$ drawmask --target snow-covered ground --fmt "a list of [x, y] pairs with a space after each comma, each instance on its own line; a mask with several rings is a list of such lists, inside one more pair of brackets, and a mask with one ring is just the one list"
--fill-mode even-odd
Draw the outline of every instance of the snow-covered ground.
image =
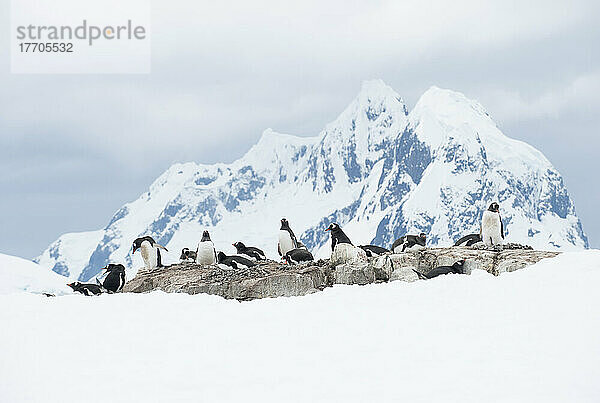
[[67, 285], [69, 279], [54, 272], [47, 268], [28, 260], [13, 256], [4, 254], [0, 254], [0, 294], [6, 294], [25, 291], [32, 293], [50, 293], [60, 295], [73, 292]]
[[365, 286], [337, 286], [307, 297], [269, 299], [243, 303], [206, 295], [192, 296], [157, 292], [143, 295], [123, 294], [88, 297], [74, 295], [52, 298], [29, 294], [0, 295], [0, 402], [19, 402], [339, 401], [480, 402], [600, 402], [600, 250], [566, 253], [523, 270], [495, 277], [478, 270], [470, 276], [451, 275], [412, 283], [397, 282]]

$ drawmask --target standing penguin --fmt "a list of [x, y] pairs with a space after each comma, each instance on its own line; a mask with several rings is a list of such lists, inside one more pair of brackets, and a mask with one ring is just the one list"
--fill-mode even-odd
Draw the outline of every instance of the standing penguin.
[[211, 265], [217, 263], [217, 256], [215, 248], [208, 231], [204, 230], [201, 240], [198, 244], [196, 255], [196, 263], [204, 265]]
[[102, 284], [103, 288], [113, 293], [120, 292], [125, 284], [125, 267], [121, 264], [110, 264], [102, 269], [107, 271], [107, 274]]
[[503, 243], [504, 235], [504, 230], [503, 225], [499, 211], [499, 203], [493, 202], [483, 214], [480, 233], [481, 233], [481, 239], [486, 246], [500, 245]]
[[332, 252], [337, 244], [344, 244], [342, 243], [353, 245], [349, 238], [343, 231], [340, 226], [336, 223], [331, 223], [325, 231], [330, 231], [331, 237], [331, 244]]
[[133, 243], [133, 255], [139, 249], [141, 252], [142, 257], [145, 263], [145, 267], [149, 270], [157, 268], [163, 267], [160, 249], [168, 251], [165, 247], [155, 242], [153, 238], [149, 236], [146, 236], [135, 239]]
[[426, 234], [422, 233], [417, 236], [415, 235], [406, 235], [394, 241], [391, 249], [395, 253], [399, 253], [404, 252], [408, 250], [415, 249], [421, 249], [425, 247], [426, 243]]
[[297, 240], [295, 235], [289, 225], [289, 221], [285, 218], [281, 218], [281, 226], [279, 231], [278, 248], [278, 252], [280, 256], [284, 256], [289, 251], [301, 247], [301, 245]]

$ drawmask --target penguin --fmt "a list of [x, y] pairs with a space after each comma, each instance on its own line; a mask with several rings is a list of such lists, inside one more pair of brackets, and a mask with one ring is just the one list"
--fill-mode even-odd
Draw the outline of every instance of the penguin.
[[345, 243], [348, 244], [353, 245], [349, 238], [343, 231], [340, 226], [336, 223], [331, 223], [325, 231], [330, 231], [331, 235], [331, 245], [332, 251], [334, 250], [336, 245]]
[[86, 296], [99, 295], [102, 293], [102, 286], [95, 284], [91, 284], [81, 283], [76, 281], [72, 283], [66, 284], [72, 288], [74, 292], [78, 292]]
[[254, 259], [258, 261], [262, 260], [266, 260], [266, 256], [262, 250], [255, 247], [247, 247], [243, 242], [237, 242], [232, 244], [236, 249], [238, 254], [247, 256], [252, 259]]
[[223, 264], [233, 268], [234, 269], [243, 269], [251, 267], [256, 265], [256, 263], [249, 259], [245, 258], [241, 256], [226, 256], [224, 252], [219, 252], [217, 256], [218, 262], [219, 264]]
[[413, 271], [417, 274], [420, 279], [430, 279], [438, 276], [447, 274], [451, 273], [458, 274], [465, 274], [464, 267], [465, 260], [460, 260], [456, 262], [451, 266], [440, 266], [432, 269], [428, 272], [424, 274], [417, 271], [413, 269]]
[[149, 270], [163, 267], [160, 249], [168, 251], [165, 247], [155, 242], [153, 238], [149, 236], [146, 236], [135, 239], [133, 243], [133, 255], [139, 249], [141, 252], [142, 257], [145, 263], [145, 267]]
[[283, 257], [290, 250], [298, 248], [300, 244], [297, 239], [289, 225], [289, 221], [285, 218], [281, 218], [281, 226], [279, 231], [278, 250], [279, 255]]
[[313, 255], [305, 248], [299, 248], [288, 251], [285, 255], [284, 259], [286, 263], [291, 265], [293, 264], [297, 264], [302, 262], [313, 261], [314, 259]]
[[102, 269], [107, 271], [107, 274], [102, 284], [102, 287], [111, 293], [120, 292], [125, 284], [125, 267], [121, 264], [110, 264]]
[[502, 220], [499, 211], [499, 204], [494, 201], [484, 213], [483, 213], [480, 231], [481, 238], [486, 246], [500, 245], [503, 243], [504, 235], [504, 230]]
[[469, 234], [459, 239], [454, 245], [455, 246], [471, 246], [477, 243], [482, 241], [481, 236], [480, 234]]
[[367, 255], [367, 257], [374, 257], [382, 255], [386, 253], [391, 252], [388, 249], [374, 245], [359, 245], [359, 248], [363, 249]]
[[199, 243], [196, 252], [196, 264], [208, 265], [217, 264], [217, 256], [215, 248], [208, 231], [205, 230]]
[[420, 249], [426, 246], [426, 236], [423, 232], [417, 236], [415, 235], [406, 235], [394, 241], [391, 250], [395, 253], [399, 253], [404, 252], [411, 249]]
[[189, 248], [183, 248], [180, 256], [180, 260], [181, 262], [190, 261], [195, 262], [197, 257], [197, 253], [194, 251], [189, 250]]

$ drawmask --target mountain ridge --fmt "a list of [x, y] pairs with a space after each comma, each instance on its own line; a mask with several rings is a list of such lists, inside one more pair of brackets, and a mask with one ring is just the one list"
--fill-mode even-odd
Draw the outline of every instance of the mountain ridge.
[[[171, 166], [150, 185], [149, 191], [117, 211], [103, 231], [63, 235], [37, 258], [40, 263], [86, 281], [109, 261], [124, 262], [132, 273], [143, 263], [131, 259], [130, 244], [137, 236], [149, 234], [174, 251], [195, 245], [203, 229], [209, 229], [217, 247], [227, 251], [233, 241], [242, 240], [265, 249], [272, 256], [276, 256], [276, 232], [280, 217], [287, 217], [298, 236], [320, 257], [327, 253], [328, 235], [322, 230], [332, 221], [338, 222], [356, 243], [373, 243], [389, 246], [394, 238], [409, 232], [428, 232], [431, 246], [448, 244], [467, 233], [477, 231], [480, 214], [491, 200], [500, 200], [508, 240], [529, 244], [539, 248], [563, 249], [588, 247], [587, 240], [561, 176], [541, 152], [524, 143], [505, 136], [481, 105], [460, 93], [435, 87], [428, 88], [410, 113], [399, 94], [380, 80], [364, 81], [358, 96], [315, 137], [301, 137], [265, 130], [259, 140], [240, 158], [229, 164], [204, 165], [191, 162]], [[93, 243], [92, 234], [101, 239], [89, 250], [84, 250]]]

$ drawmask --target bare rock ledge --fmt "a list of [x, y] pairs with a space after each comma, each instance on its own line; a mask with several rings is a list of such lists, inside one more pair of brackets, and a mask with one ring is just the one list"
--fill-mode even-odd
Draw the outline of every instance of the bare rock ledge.
[[331, 268], [329, 260], [320, 260], [299, 265], [291, 266], [272, 261], [263, 262], [252, 268], [241, 270], [226, 270], [218, 266], [203, 266], [191, 263], [184, 263], [150, 271], [141, 271], [125, 285], [123, 292], [143, 293], [158, 290], [171, 293], [185, 293], [192, 294], [205, 293], [242, 301], [264, 298], [288, 296], [300, 296], [320, 291], [335, 284], [363, 285], [380, 282], [397, 281], [414, 281], [419, 278], [414, 271], [424, 272], [441, 265], [450, 265], [461, 259], [466, 259], [465, 267], [468, 275], [474, 270], [484, 270], [493, 275], [515, 271], [536, 263], [542, 259], [556, 257], [560, 252], [537, 251], [523, 248], [498, 249], [488, 248], [451, 247], [453, 248], [432, 248], [397, 254], [391, 254], [369, 259], [365, 262], [341, 264]]

